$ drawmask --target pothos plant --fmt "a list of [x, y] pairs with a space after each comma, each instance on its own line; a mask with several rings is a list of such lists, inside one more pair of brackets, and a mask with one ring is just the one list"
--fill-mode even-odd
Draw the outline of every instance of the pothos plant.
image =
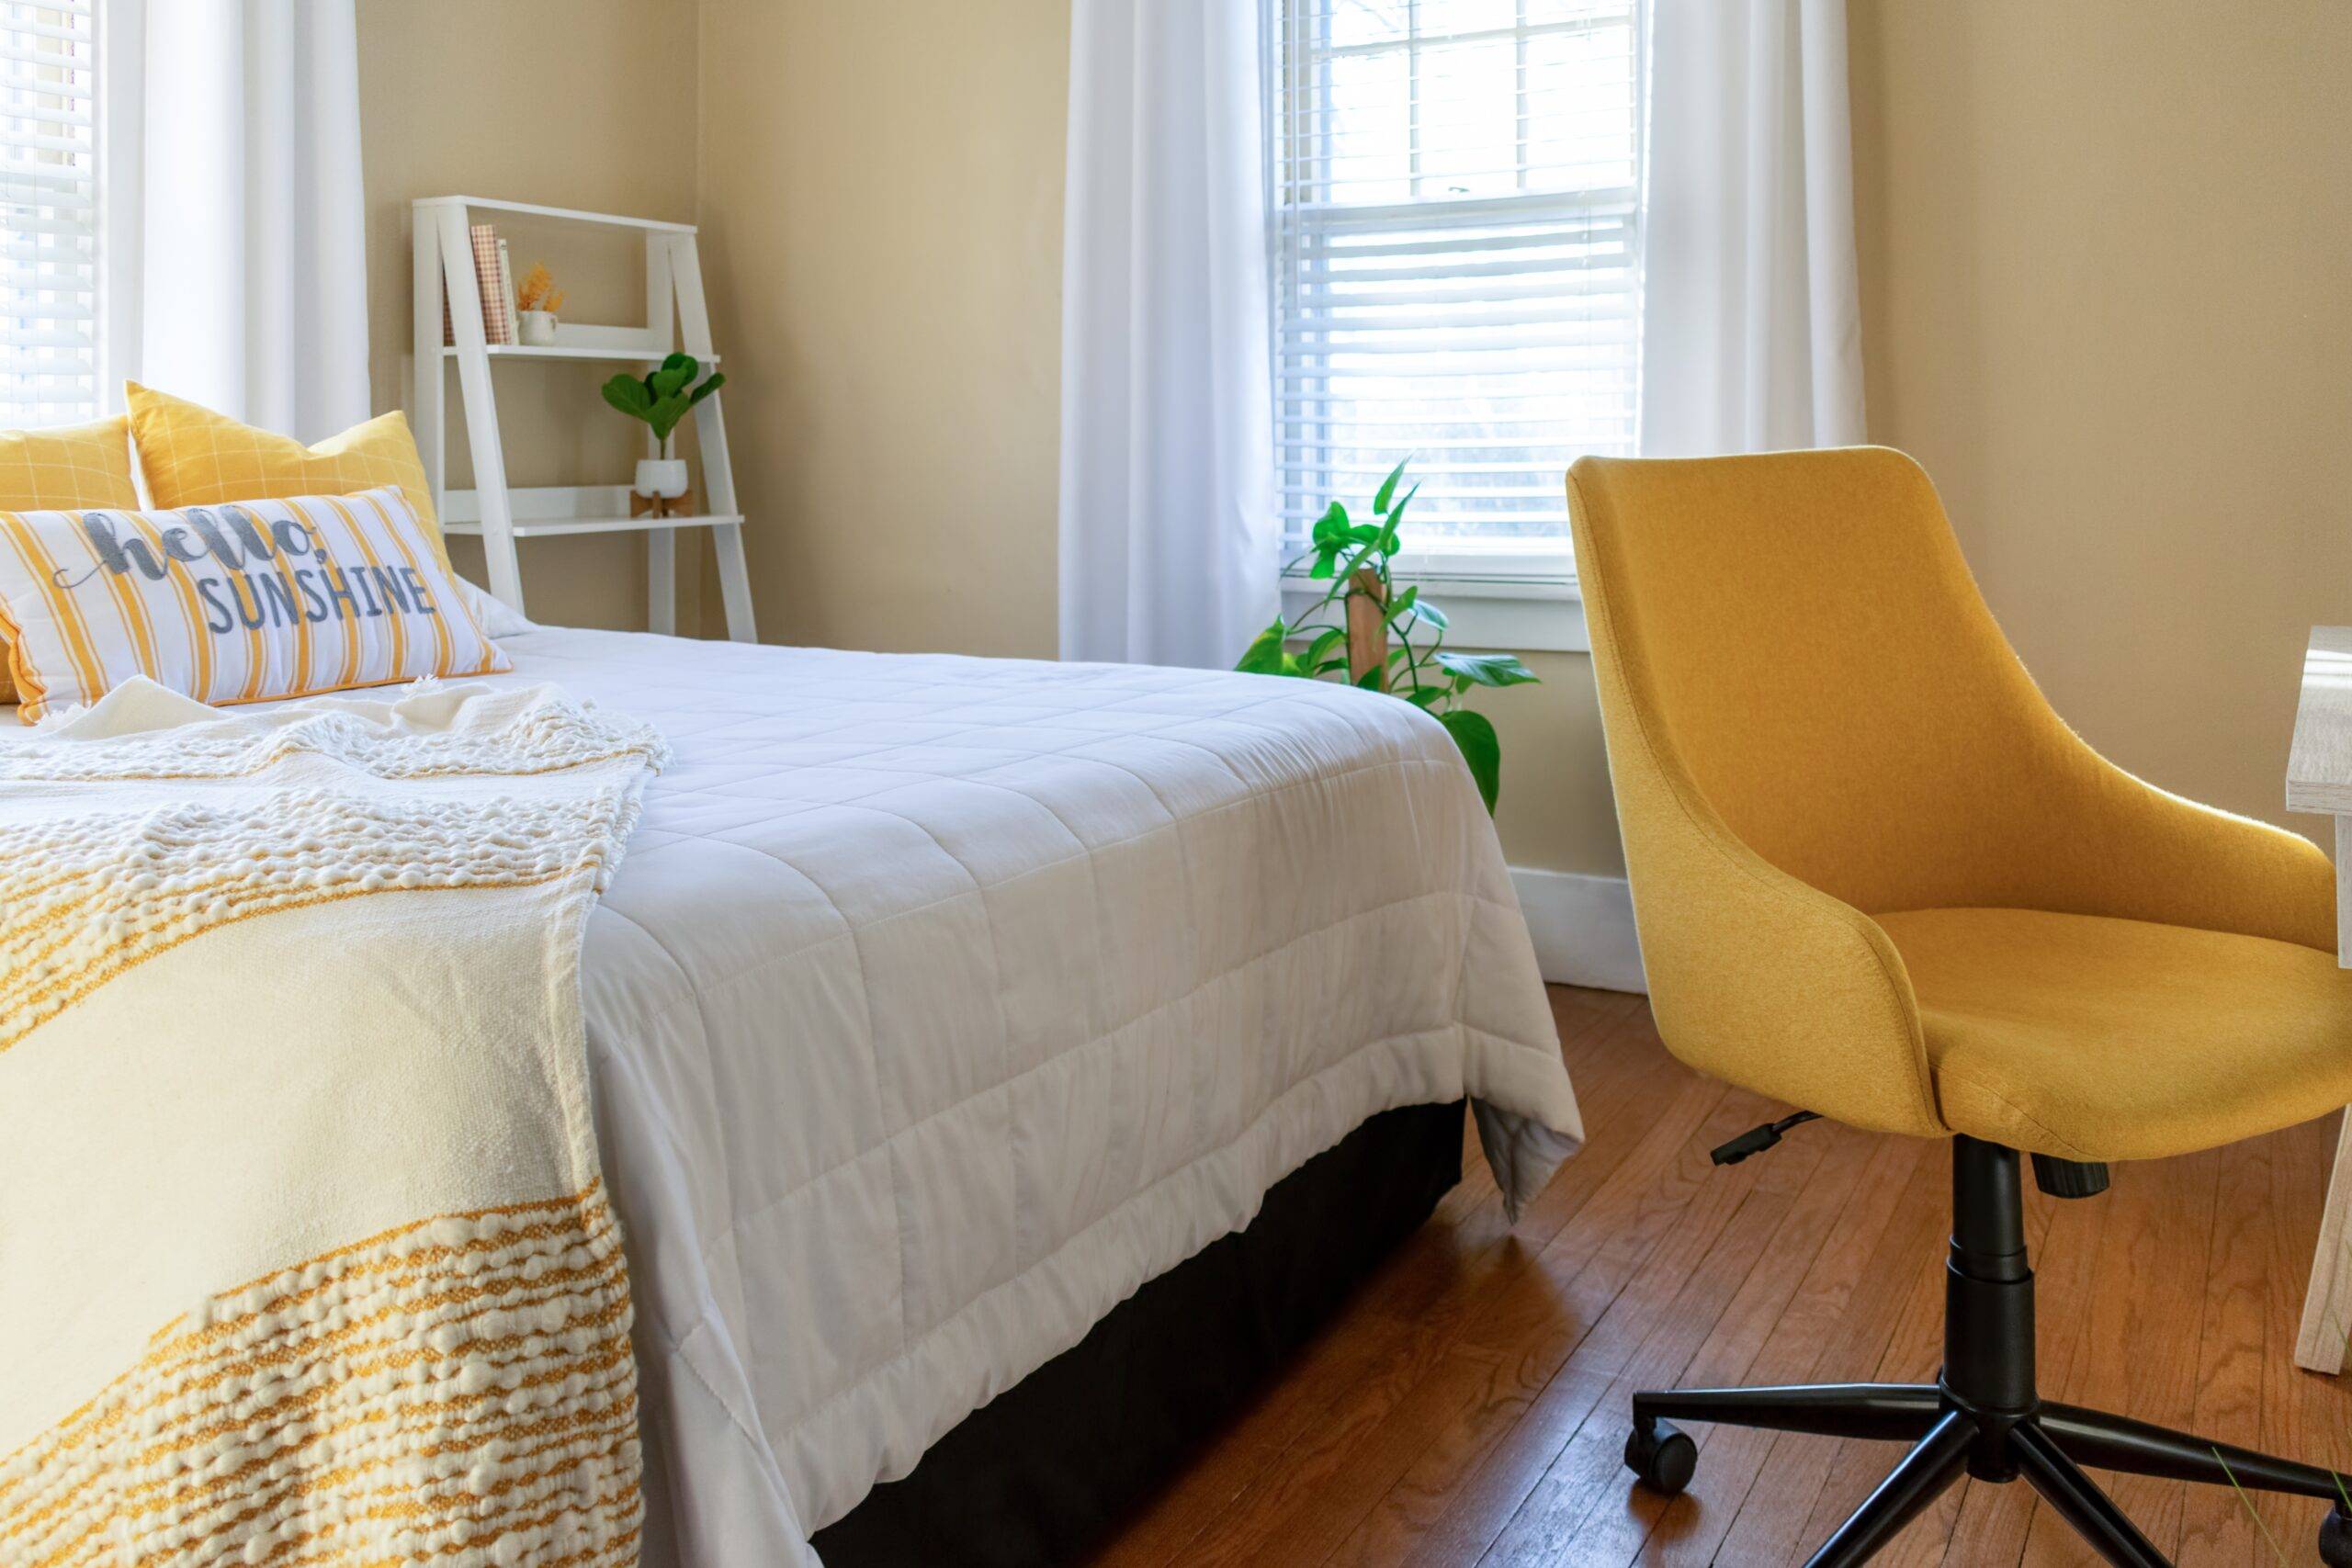
[[1307, 549], [1284, 566], [1285, 579], [1299, 563], [1312, 560], [1306, 578], [1329, 584], [1316, 603], [1294, 619], [1280, 617], [1257, 636], [1236, 666], [1239, 671], [1309, 679], [1343, 678], [1360, 687], [1391, 694], [1432, 714], [1453, 739], [1491, 814], [1498, 799], [1500, 745], [1493, 723], [1461, 702], [1472, 688], [1535, 683], [1539, 677], [1510, 653], [1467, 654], [1444, 649], [1447, 616], [1413, 584], [1397, 592], [1392, 576], [1404, 516], [1419, 486], [1397, 493], [1410, 457], [1390, 470], [1372, 500], [1373, 521], [1355, 522], [1342, 503], [1334, 500], [1314, 525]]

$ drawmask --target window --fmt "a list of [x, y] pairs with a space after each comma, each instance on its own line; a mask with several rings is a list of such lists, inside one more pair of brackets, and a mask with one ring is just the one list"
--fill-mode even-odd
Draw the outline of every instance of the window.
[[1637, 412], [1644, 105], [1642, 0], [1270, 0], [1275, 450], [1285, 535], [1301, 536], [1331, 498], [1358, 504], [1398, 457], [1411, 452], [1421, 490], [1408, 517], [1411, 563], [1428, 575], [1493, 580], [1566, 577], [1569, 569], [1563, 472], [1577, 455], [1633, 453]]
[[52, 424], [93, 418], [99, 412], [96, 337], [98, 216], [95, 0], [0, 1], [0, 427]]

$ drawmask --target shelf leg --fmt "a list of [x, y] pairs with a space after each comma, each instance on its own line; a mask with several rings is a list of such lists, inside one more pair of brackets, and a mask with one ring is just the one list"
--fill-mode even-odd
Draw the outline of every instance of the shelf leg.
[[435, 206], [456, 347], [459, 385], [463, 399], [481, 515], [481, 535], [492, 593], [521, 614], [525, 604], [480, 297], [465, 208], [452, 203]]
[[[670, 265], [684, 352], [707, 360], [715, 353], [695, 238], [692, 236], [672, 236], [667, 241], [671, 253]], [[718, 525], [710, 528], [722, 589], [729, 638], [741, 642], [756, 641], [753, 609], [741, 525]], [[728, 515], [740, 513], [721, 409], [723, 390], [707, 398], [695, 407], [695, 416], [710, 512]]]
[[752, 597], [741, 524], [714, 525], [708, 531], [713, 537], [729, 638], [738, 642], [756, 641]]
[[675, 549], [675, 529], [653, 528], [646, 532], [649, 595], [648, 629], [657, 635], [673, 636], [676, 633]]

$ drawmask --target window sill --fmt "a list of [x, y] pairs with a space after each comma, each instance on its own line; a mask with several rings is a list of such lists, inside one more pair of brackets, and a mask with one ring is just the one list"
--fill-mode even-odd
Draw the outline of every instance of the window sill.
[[[1445, 644], [1453, 649], [1524, 652], [1590, 651], [1581, 596], [1572, 570], [1536, 575], [1506, 576], [1452, 570], [1398, 570], [1393, 576], [1399, 588], [1416, 585], [1445, 613], [1449, 623]], [[1283, 608], [1285, 616], [1297, 616], [1315, 603], [1327, 584], [1306, 578], [1303, 569], [1283, 574]]]

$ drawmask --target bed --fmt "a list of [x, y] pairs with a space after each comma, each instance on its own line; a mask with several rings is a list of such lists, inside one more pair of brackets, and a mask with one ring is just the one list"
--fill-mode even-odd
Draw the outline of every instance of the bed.
[[878, 1562], [958, 1558], [1003, 1563], [1067, 1560], [1318, 1320], [1454, 1179], [1465, 1099], [1507, 1199], [1530, 1197], [1582, 1134], [1531, 948], [1485, 812], [1441, 729], [1402, 703], [1334, 685], [1182, 671], [794, 649], [553, 627], [505, 634], [514, 672], [657, 723], [674, 750], [584, 942], [582, 980], [599, 1141], [629, 1253], [645, 1440], [648, 1563]]

